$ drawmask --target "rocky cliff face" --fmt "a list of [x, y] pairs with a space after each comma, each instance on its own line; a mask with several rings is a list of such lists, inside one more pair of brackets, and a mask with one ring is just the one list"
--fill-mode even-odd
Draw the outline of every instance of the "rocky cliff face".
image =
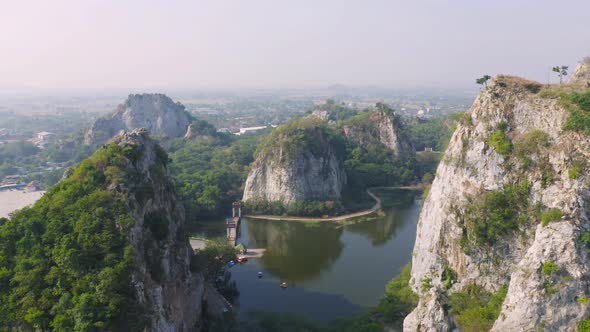
[[127, 173], [132, 175], [134, 181], [126, 181], [120, 184], [112, 184], [110, 189], [127, 194], [129, 207], [135, 223], [129, 231], [128, 238], [134, 250], [135, 255], [134, 260], [136, 268], [132, 276], [132, 285], [139, 303], [145, 308], [150, 321], [151, 329], [155, 331], [182, 331], [198, 328], [200, 321], [202, 300], [204, 293], [204, 285], [203, 276], [190, 272], [190, 259], [192, 255], [192, 249], [183, 232], [184, 212], [181, 202], [176, 198], [167, 169], [167, 157], [164, 151], [149, 138], [145, 130], [140, 129], [124, 133], [115, 137], [112, 141], [124, 149], [129, 148], [137, 158], [128, 165]]
[[[267, 143], [259, 153], [248, 176], [245, 185], [243, 200], [258, 199], [270, 201], [280, 201], [286, 206], [296, 201], [308, 200], [331, 201], [339, 201], [342, 189], [346, 181], [346, 176], [340, 161], [336, 153], [336, 148], [331, 144], [325, 127], [313, 125], [309, 126], [296, 124], [284, 131], [280, 128], [271, 134]], [[313, 122], [317, 120], [311, 118], [303, 121]]]
[[590, 56], [588, 56], [578, 64], [575, 70], [570, 79], [570, 83], [578, 83], [590, 85]]
[[[205, 296], [215, 295], [215, 291], [206, 291], [203, 274], [191, 271], [192, 251], [184, 227], [185, 216], [181, 202], [177, 199], [168, 171], [168, 155], [149, 138], [144, 128], [129, 132], [123, 132], [73, 169], [65, 172], [63, 179], [49, 190], [31, 207], [18, 211], [9, 219], [0, 218], [0, 268], [3, 282], [0, 288], [0, 330], [56, 330], [65, 331], [102, 329], [112, 331], [197, 331], [203, 326], [202, 303]], [[36, 319], [30, 318], [34, 311]]]
[[[438, 170], [420, 216], [412, 262], [411, 286], [420, 296], [420, 304], [404, 321], [404, 331], [451, 331], [453, 324], [444, 306], [445, 296], [473, 283], [493, 292], [508, 284], [508, 290], [499, 315], [493, 326], [492, 331], [576, 331], [578, 322], [590, 315], [589, 306], [579, 304], [578, 299], [589, 296], [590, 266], [587, 249], [579, 240], [581, 233], [589, 228], [586, 202], [590, 200], [589, 179], [585, 166], [590, 154], [590, 139], [583, 134], [563, 129], [568, 113], [556, 98], [544, 98], [539, 95], [540, 84], [509, 76], [499, 76], [481, 92], [455, 132]], [[445, 290], [442, 274], [448, 267], [456, 273], [451, 289]], [[544, 226], [539, 219], [549, 210], [561, 212]], [[488, 204], [498, 197], [509, 197], [500, 206], [486, 210]], [[548, 261], [558, 268], [557, 272], [548, 273], [541, 268]]]
[[387, 147], [392, 153], [396, 157], [413, 152], [413, 148], [410, 141], [401, 135], [400, 130], [400, 125], [399, 120], [395, 118], [393, 111], [385, 111], [379, 109], [370, 113], [366, 119], [359, 123], [354, 123], [343, 126], [344, 135], [349, 139], [359, 145], [364, 146], [377, 143], [380, 143]]
[[177, 137], [181, 137], [185, 134], [192, 119], [189, 113], [185, 111], [185, 107], [179, 103], [175, 103], [168, 96], [161, 94], [131, 94], [113, 113], [106, 117], [97, 120], [86, 132], [84, 136], [84, 141], [86, 145], [101, 144], [107, 141], [122, 130], [132, 130], [138, 128], [146, 128], [151, 135], [173, 138]]

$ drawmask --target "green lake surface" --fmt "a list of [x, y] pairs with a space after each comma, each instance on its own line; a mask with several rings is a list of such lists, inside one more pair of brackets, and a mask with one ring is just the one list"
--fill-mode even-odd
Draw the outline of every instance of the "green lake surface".
[[[243, 218], [238, 241], [250, 248], [265, 248], [266, 252], [261, 258], [251, 259], [246, 263], [237, 265], [229, 269], [240, 293], [235, 304], [241, 316], [253, 311], [266, 311], [295, 314], [313, 319], [330, 320], [349, 317], [377, 304], [383, 295], [386, 283], [398, 274], [403, 266], [411, 261], [417, 222], [421, 208], [418, 193], [410, 190], [398, 190], [389, 197], [393, 206], [384, 209], [383, 213], [375, 215], [367, 220], [349, 223], [277, 221], [258, 220]], [[198, 235], [211, 238], [224, 236], [223, 223], [215, 223], [222, 226], [211, 226], [207, 229], [202, 229]], [[279, 287], [281, 281], [289, 284], [287, 289]], [[262, 271], [263, 277], [258, 279], [257, 273]]]

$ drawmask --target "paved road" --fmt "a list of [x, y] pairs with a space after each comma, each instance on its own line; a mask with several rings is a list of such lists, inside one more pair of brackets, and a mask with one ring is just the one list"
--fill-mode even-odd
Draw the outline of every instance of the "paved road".
[[262, 215], [246, 215], [245, 218], [258, 219], [272, 220], [291, 221], [341, 221], [352, 218], [368, 215], [373, 213], [381, 208], [381, 199], [370, 191], [372, 190], [368, 188], [367, 192], [376, 202], [374, 206], [370, 209], [354, 213], [339, 216], [331, 217], [300, 217], [284, 216]]

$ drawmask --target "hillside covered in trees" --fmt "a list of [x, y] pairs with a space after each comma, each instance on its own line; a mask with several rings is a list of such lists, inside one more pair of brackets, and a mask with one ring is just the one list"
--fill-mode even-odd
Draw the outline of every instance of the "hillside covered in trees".
[[[86, 331], [119, 329], [124, 330], [161, 329], [165, 326], [183, 329], [199, 325], [202, 290], [202, 279], [199, 274], [191, 273], [189, 264], [192, 253], [184, 228], [184, 214], [167, 174], [168, 157], [164, 150], [150, 140], [145, 131], [138, 130], [116, 137], [112, 143], [101, 148], [74, 169], [35, 204], [17, 212], [9, 219], [0, 219], [0, 330], [33, 330]], [[182, 306], [190, 306], [195, 310], [188, 314]]]

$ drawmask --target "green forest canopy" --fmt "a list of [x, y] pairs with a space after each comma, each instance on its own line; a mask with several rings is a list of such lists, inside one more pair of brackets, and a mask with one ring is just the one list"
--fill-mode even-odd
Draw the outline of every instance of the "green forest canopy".
[[79, 165], [70, 177], [60, 182], [31, 207], [18, 211], [9, 219], [0, 219], [0, 322], [43, 330], [53, 329], [58, 330], [92, 331], [100, 328], [125, 327], [139, 330], [144, 322], [143, 314], [133, 295], [130, 276], [133, 251], [125, 237], [128, 230], [134, 222], [123, 194], [107, 189], [109, 184], [126, 181], [129, 160], [136, 155], [132, 148], [122, 148], [114, 143], [99, 150], [90, 158]]

